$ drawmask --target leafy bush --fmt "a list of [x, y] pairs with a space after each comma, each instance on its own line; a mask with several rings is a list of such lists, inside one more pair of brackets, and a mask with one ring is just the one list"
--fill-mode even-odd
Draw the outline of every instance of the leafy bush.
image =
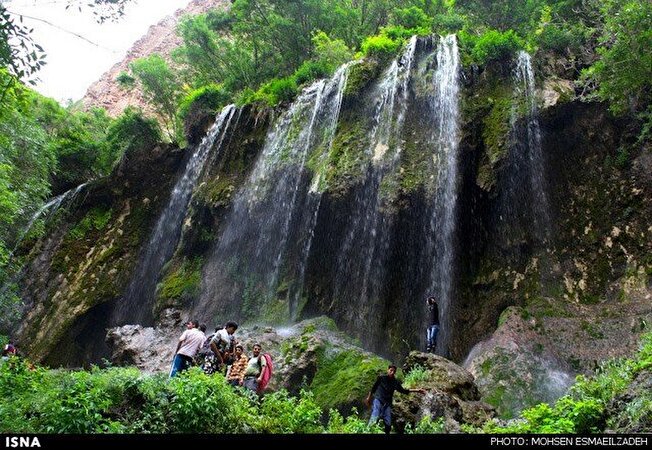
[[504, 32], [493, 30], [489, 30], [474, 40], [474, 44], [471, 53], [471, 57], [474, 63], [480, 65], [486, 65], [492, 62], [505, 61], [510, 60], [518, 50], [524, 48], [525, 44], [523, 40], [512, 30]]
[[398, 9], [393, 10], [393, 17], [392, 24], [399, 25], [407, 29], [423, 29], [428, 31], [432, 28], [433, 19], [426, 14], [422, 9], [416, 6], [412, 6], [408, 8]]
[[155, 120], [144, 117], [143, 113], [137, 109], [129, 107], [110, 125], [107, 134], [107, 141], [115, 150], [116, 154], [121, 155], [150, 150], [161, 141], [162, 136], [160, 128], [158, 124]]
[[410, 425], [412, 424], [407, 424], [405, 430], [406, 434], [439, 434], [445, 432], [445, 422], [444, 417], [439, 417], [434, 420], [429, 416], [425, 416], [414, 426]]
[[345, 434], [378, 433], [384, 433], [378, 422], [369, 425], [368, 422], [360, 418], [359, 414], [356, 408], [352, 408], [352, 414], [344, 419], [338, 410], [332, 409], [329, 412], [329, 419], [327, 429], [328, 433]]
[[384, 34], [378, 35], [369, 37], [364, 40], [361, 46], [361, 51], [364, 56], [368, 56], [377, 57], [382, 59], [394, 56], [401, 45], [401, 41], [394, 40]]
[[298, 68], [294, 75], [295, 81], [297, 85], [302, 85], [317, 79], [326, 77], [330, 75], [331, 69], [327, 63], [320, 61], [306, 61]]
[[285, 78], [272, 80], [261, 87], [253, 97], [253, 101], [260, 101], [265, 103], [270, 106], [275, 106], [283, 102], [290, 102], [295, 98], [298, 92], [297, 84], [294, 77], [287, 77]]
[[598, 83], [597, 96], [600, 100], [609, 102], [610, 109], [619, 115], [629, 111], [641, 112], [647, 109], [652, 102], [652, 54], [649, 50], [652, 46], [652, 4], [648, 1], [628, 1], [623, 3], [615, 2], [606, 2], [603, 11], [605, 23], [601, 38], [601, 45], [598, 49], [601, 58], [591, 67], [583, 71], [583, 79], [587, 85]]
[[430, 370], [426, 368], [419, 365], [415, 365], [405, 377], [404, 384], [406, 388], [413, 388], [420, 385], [423, 381], [428, 381], [430, 376]]
[[192, 110], [195, 114], [215, 114], [224, 106], [228, 103], [230, 96], [221, 85], [212, 83], [191, 91], [182, 98], [179, 105], [178, 113], [179, 117], [183, 122], [186, 118]]

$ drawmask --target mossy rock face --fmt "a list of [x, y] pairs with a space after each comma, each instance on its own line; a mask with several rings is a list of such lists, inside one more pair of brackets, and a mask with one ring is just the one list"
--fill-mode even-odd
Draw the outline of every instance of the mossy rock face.
[[380, 71], [381, 65], [377, 59], [371, 58], [366, 58], [360, 62], [352, 65], [349, 71], [347, 82], [344, 93], [345, 101], [352, 97], [354, 98], [358, 96], [370, 83], [376, 79]]
[[166, 308], [175, 307], [180, 307], [187, 304], [193, 300], [199, 292], [201, 278], [202, 258], [196, 258], [192, 260], [184, 260], [180, 265], [169, 267], [167, 273], [157, 287], [157, 301], [155, 307], [155, 314]]
[[[400, 433], [408, 423], [413, 426], [426, 416], [433, 420], [441, 417], [445, 419], [446, 428], [450, 431], [459, 430], [460, 424], [468, 424], [479, 425], [495, 416], [494, 408], [480, 399], [480, 394], [473, 377], [468, 371], [449, 360], [434, 354], [413, 351], [408, 355], [403, 366], [403, 370], [407, 375], [404, 387], [424, 389], [426, 393], [395, 394], [393, 411], [395, 427]], [[418, 372], [417, 378], [413, 376], [414, 372]]]
[[378, 375], [385, 372], [389, 362], [360, 348], [351, 338], [338, 331], [333, 321], [325, 316], [301, 322], [291, 328], [293, 334], [280, 345], [281, 359], [279, 363], [280, 368], [274, 385], [278, 388], [283, 387], [296, 394], [303, 385], [311, 389], [318, 404], [325, 409], [336, 408], [343, 412], [349, 412], [352, 407], [363, 408], [365, 398]]
[[[34, 360], [47, 360], [55, 364], [67, 364], [66, 357], [51, 357], [60, 352], [56, 350], [60, 342], [74, 342], [80, 346], [95, 344], [74, 333], [80, 333], [80, 320], [88, 313], [119, 298], [130, 279], [139, 251], [167, 198], [166, 190], [170, 188], [183, 154], [168, 147], [158, 147], [149, 153], [143, 152], [124, 165], [117, 168], [111, 175], [88, 186], [81, 200], [74, 203], [75, 207], [58, 218], [56, 231], [42, 239], [43, 243], [36, 246], [40, 253], [35, 255], [27, 267], [23, 281], [23, 294], [35, 306], [27, 312], [18, 334], [22, 346]], [[143, 166], [158, 165], [162, 172], [143, 171]], [[105, 311], [104, 320], [110, 320], [110, 311]]]
[[501, 418], [515, 418], [522, 409], [544, 402], [551, 402], [560, 397], [572, 383], [573, 374], [569, 367], [556, 356], [548, 340], [537, 332], [536, 320], [520, 308], [509, 307], [501, 315], [501, 323], [491, 339], [479, 345], [472, 351], [468, 366], [469, 371], [473, 374], [484, 401], [494, 406]]

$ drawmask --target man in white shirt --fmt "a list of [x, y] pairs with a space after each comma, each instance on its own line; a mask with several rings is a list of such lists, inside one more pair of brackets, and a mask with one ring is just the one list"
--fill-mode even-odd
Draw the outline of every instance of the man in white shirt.
[[179, 372], [181, 372], [189, 368], [192, 363], [194, 357], [198, 350], [203, 344], [206, 338], [205, 334], [198, 329], [199, 324], [197, 320], [192, 320], [186, 323], [187, 328], [182, 334], [179, 339], [175, 353], [175, 357], [171, 368], [170, 377], [174, 377]]

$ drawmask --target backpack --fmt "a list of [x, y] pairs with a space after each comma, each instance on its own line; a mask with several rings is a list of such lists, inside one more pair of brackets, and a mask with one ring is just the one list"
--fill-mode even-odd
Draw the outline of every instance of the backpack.
[[210, 345], [212, 339], [214, 335], [215, 334], [212, 334], [207, 337], [202, 345], [199, 349], [197, 353], [199, 355], [206, 355], [213, 352], [212, 351]]
[[261, 356], [265, 358], [266, 362], [266, 366], [264, 367], [264, 371], [262, 375], [260, 383], [258, 385], [258, 393], [262, 393], [266, 388], [272, 376], [273, 372], [273, 364], [271, 355], [269, 353], [265, 353]]

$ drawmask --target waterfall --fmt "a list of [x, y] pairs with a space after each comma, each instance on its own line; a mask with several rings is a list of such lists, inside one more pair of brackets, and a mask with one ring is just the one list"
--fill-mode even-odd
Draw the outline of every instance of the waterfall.
[[145, 248], [140, 258], [133, 277], [127, 289], [123, 300], [117, 308], [114, 318], [116, 324], [131, 323], [147, 324], [153, 320], [151, 308], [158, 278], [162, 268], [172, 255], [179, 241], [183, 222], [193, 190], [202, 173], [211, 150], [215, 148], [215, 152], [219, 152], [230, 125], [236, 109], [235, 105], [228, 105], [221, 111], [212, 127], [202, 141], [195, 149], [187, 163], [184, 172], [175, 185], [167, 205], [160, 216]]
[[440, 39], [437, 51], [437, 67], [434, 77], [434, 93], [431, 105], [434, 119], [433, 136], [436, 187], [432, 203], [427, 235], [426, 252], [430, 272], [428, 289], [423, 298], [417, 299], [425, 315], [425, 297], [433, 295], [437, 298], [440, 316], [440, 331], [437, 340], [437, 353], [447, 355], [451, 332], [451, 314], [453, 279], [455, 272], [456, 214], [457, 210], [459, 158], [459, 73], [460, 67], [458, 47], [455, 35], [449, 35]]
[[[521, 50], [518, 54], [517, 65], [514, 72], [516, 98], [513, 104], [511, 119], [511, 131], [515, 157], [522, 163], [518, 169], [524, 170], [528, 175], [529, 181], [530, 199], [528, 203], [530, 211], [530, 223], [534, 223], [534, 228], [538, 242], [545, 245], [549, 239], [551, 222], [549, 212], [549, 205], [544, 175], [544, 159], [542, 151], [541, 137], [535, 88], [534, 72], [532, 66], [530, 54]], [[524, 112], [525, 125], [519, 127], [517, 120], [519, 116], [518, 111], [518, 105], [524, 103]]]
[[23, 240], [27, 235], [36, 221], [40, 218], [43, 217], [47, 218], [52, 217], [64, 202], [72, 202], [81, 191], [87, 186], [88, 182], [85, 182], [73, 189], [71, 189], [62, 194], [52, 199], [45, 204], [35, 213], [33, 215], [27, 224], [20, 233], [19, 236], [10, 253], [9, 258], [11, 258]]
[[[308, 259], [314, 236], [314, 230], [316, 225], [323, 192], [319, 188], [322, 173], [315, 173], [311, 185], [302, 209], [305, 217], [300, 226], [298, 235], [298, 260], [295, 266], [294, 275], [290, 277], [293, 281], [288, 291], [289, 314], [292, 321], [296, 319], [303, 290]], [[342, 66], [333, 77], [333, 85], [336, 93], [334, 99], [326, 105], [323, 141], [325, 151], [322, 156], [326, 156], [330, 153], [336, 132], [344, 91], [348, 78], [350, 66], [356, 63], [349, 63]]]
[[381, 187], [384, 180], [396, 172], [402, 149], [401, 136], [408, 104], [409, 91], [408, 86], [416, 49], [417, 40], [415, 35], [409, 42], [402, 56], [392, 62], [390, 66], [384, 73], [376, 89], [372, 123], [366, 154], [368, 161], [363, 185], [356, 191], [352, 212], [338, 253], [337, 266], [332, 293], [332, 303], [342, 301], [355, 306], [355, 313], [350, 316], [353, 327], [363, 327], [380, 307], [382, 289], [385, 276], [385, 263], [390, 240], [390, 218], [385, 216], [382, 210], [383, 202], [388, 200], [382, 196]]
[[[331, 146], [349, 66], [344, 66], [329, 80], [317, 81], [304, 90], [286, 112], [277, 120], [268, 133], [263, 149], [248, 179], [236, 196], [220, 237], [204, 270], [200, 301], [192, 308], [197, 316], [209, 321], [224, 321], [222, 314], [235, 318], [256, 317], [264, 304], [267, 308], [263, 317], [272, 320], [284, 320], [295, 313], [297, 297], [296, 290], [290, 295], [287, 283], [292, 275], [284, 263], [290, 246], [299, 241], [305, 243], [304, 252], [308, 252], [318, 204], [316, 197], [311, 200], [306, 165], [309, 156], [316, 147]], [[304, 277], [305, 263], [297, 276]], [[306, 216], [305, 210], [306, 205], [312, 207]]]

